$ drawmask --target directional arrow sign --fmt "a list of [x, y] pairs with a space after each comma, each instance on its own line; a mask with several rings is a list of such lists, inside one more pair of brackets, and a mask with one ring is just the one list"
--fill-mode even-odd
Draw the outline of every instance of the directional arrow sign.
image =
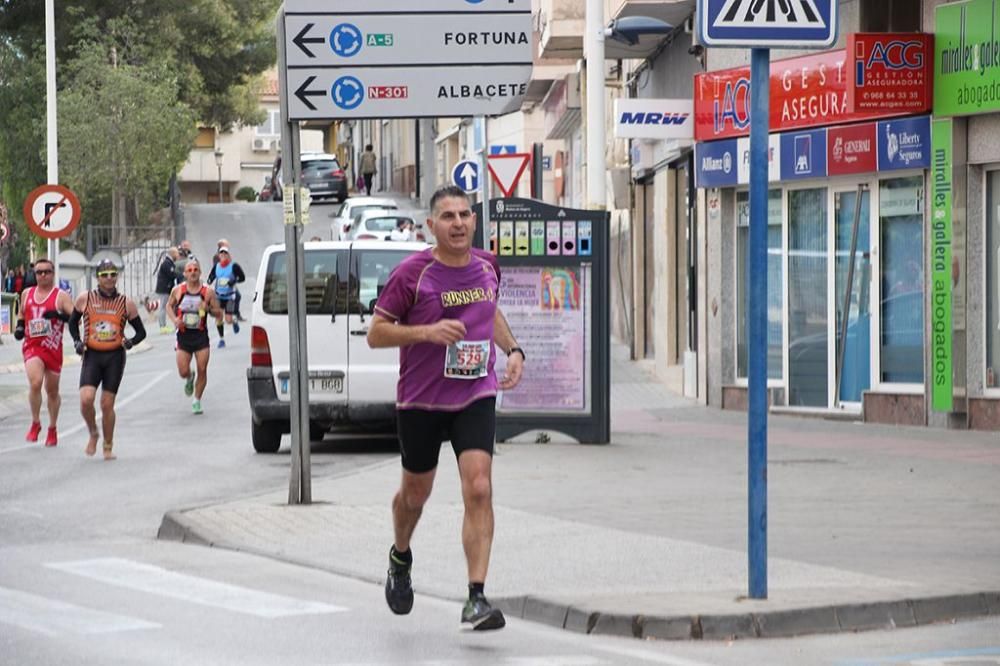
[[408, 66], [446, 64], [530, 64], [532, 60], [531, 32], [532, 24], [529, 14], [498, 14], [487, 17], [481, 14], [458, 14], [450, 16], [416, 14], [408, 16], [370, 14], [364, 15], [330, 16], [288, 15], [285, 20], [286, 32], [292, 43], [286, 47], [287, 66], [355, 66], [378, 65]]
[[360, 67], [354, 68], [304, 68], [287, 70], [287, 85], [292, 94], [288, 98], [288, 119], [293, 120], [321, 119], [438, 117], [447, 116], [499, 115], [518, 110], [526, 93], [532, 65], [485, 65], [469, 67], [457, 67], [444, 65], [413, 68]]
[[479, 164], [470, 160], [464, 160], [457, 163], [452, 172], [452, 180], [455, 185], [461, 188], [466, 192], [471, 193], [479, 190]]
[[335, 4], [337, 13], [343, 14], [354, 13], [402, 13], [406, 14], [425, 13], [451, 14], [464, 12], [473, 13], [506, 12], [532, 12], [531, 0], [348, 0], [285, 0], [285, 14], [303, 13], [314, 14], [330, 13]]
[[487, 164], [493, 179], [506, 197], [511, 197], [516, 189], [519, 179], [530, 161], [531, 154], [506, 154], [488, 155]]

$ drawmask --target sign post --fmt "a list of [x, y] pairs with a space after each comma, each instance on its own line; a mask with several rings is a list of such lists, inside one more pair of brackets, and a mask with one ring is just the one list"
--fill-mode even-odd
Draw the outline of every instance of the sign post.
[[770, 47], [814, 48], [832, 45], [836, 41], [838, 0], [789, 0], [776, 10], [775, 3], [763, 3], [756, 0], [699, 0], [696, 13], [699, 18], [699, 36], [702, 44], [713, 47], [751, 48], [750, 111], [750, 223], [748, 257], [748, 541], [749, 598], [767, 599], [767, 236], [769, 92]]

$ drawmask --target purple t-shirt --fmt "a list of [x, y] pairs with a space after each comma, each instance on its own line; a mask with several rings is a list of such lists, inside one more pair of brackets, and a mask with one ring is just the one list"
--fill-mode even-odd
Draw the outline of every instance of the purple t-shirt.
[[496, 396], [497, 381], [494, 369], [496, 355], [493, 343], [494, 324], [501, 271], [494, 255], [473, 247], [470, 262], [464, 267], [450, 267], [436, 260], [430, 248], [405, 258], [391, 274], [376, 304], [377, 314], [404, 325], [428, 325], [443, 319], [458, 319], [466, 326], [466, 336], [460, 344], [448, 347], [431, 343], [420, 343], [400, 347], [400, 377], [397, 388], [397, 408], [439, 411], [457, 411], [482, 398]]

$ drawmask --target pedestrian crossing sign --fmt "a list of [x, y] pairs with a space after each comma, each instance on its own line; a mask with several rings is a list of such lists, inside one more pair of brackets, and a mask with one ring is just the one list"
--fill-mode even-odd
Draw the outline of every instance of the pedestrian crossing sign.
[[835, 44], [837, 36], [837, 14], [838, 0], [698, 0], [696, 17], [698, 25], [699, 42], [708, 47], [763, 48], [779, 47], [784, 48], [818, 48], [831, 47]]

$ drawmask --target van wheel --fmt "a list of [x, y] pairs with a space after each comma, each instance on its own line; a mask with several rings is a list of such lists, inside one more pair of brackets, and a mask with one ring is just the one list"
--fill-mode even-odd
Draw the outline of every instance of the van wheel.
[[259, 453], [275, 453], [279, 450], [281, 441], [282, 431], [281, 425], [276, 422], [266, 422], [258, 423], [252, 422], [252, 441], [255, 451]]
[[314, 422], [310, 422], [309, 431], [309, 438], [311, 442], [322, 442], [325, 436], [327, 429], [320, 424]]

